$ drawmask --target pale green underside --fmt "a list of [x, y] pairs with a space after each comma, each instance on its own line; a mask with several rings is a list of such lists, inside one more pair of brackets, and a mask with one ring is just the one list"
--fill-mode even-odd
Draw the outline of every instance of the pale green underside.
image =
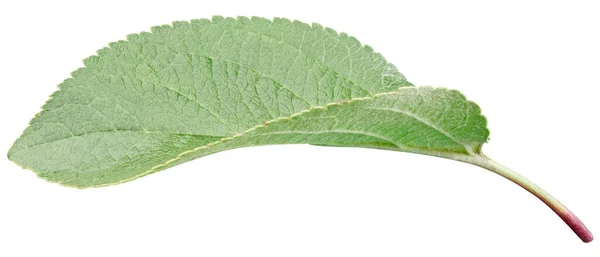
[[362, 46], [356, 39], [315, 24], [311, 26], [283, 19], [268, 20], [257, 18], [226, 19], [216, 16], [212, 21], [198, 20], [153, 28], [151, 33], [130, 34], [127, 41], [116, 42], [84, 61], [87, 66], [74, 72], [71, 79], [65, 80], [9, 151], [8, 156], [14, 162], [48, 180], [75, 187], [95, 187], [127, 181], [205, 155], [229, 149], [256, 145], [308, 143], [322, 145], [371, 147], [436, 155], [440, 153], [477, 154], [488, 136], [485, 119], [476, 105], [468, 101], [459, 92], [443, 89], [415, 88], [386, 60], [367, 46]]

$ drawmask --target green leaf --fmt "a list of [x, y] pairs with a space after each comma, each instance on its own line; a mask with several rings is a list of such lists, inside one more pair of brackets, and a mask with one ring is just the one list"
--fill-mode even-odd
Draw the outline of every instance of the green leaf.
[[211, 20], [194, 20], [190, 22], [176, 22], [171, 26], [153, 27], [151, 31], [127, 36], [127, 41], [115, 42], [84, 61], [85, 67], [72, 73], [72, 77], [64, 81], [8, 152], [9, 159], [48, 180], [67, 186], [81, 188], [105, 186], [126, 182], [169, 167], [216, 152], [242, 147], [277, 144], [305, 144], [375, 148], [431, 155], [470, 163], [487, 169], [511, 180], [541, 199], [551, 208], [586, 242], [592, 241], [592, 235], [568, 209], [540, 188], [518, 174], [486, 157], [480, 150], [489, 135], [487, 123], [478, 106], [454, 90], [425, 87], [415, 88], [384, 58], [348, 35], [315, 24], [311, 26], [297, 21], [215, 17]]

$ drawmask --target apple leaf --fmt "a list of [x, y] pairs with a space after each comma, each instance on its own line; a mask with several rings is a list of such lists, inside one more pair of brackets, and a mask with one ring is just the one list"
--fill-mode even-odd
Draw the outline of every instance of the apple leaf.
[[514, 182], [538, 197], [560, 216], [586, 243], [594, 238], [581, 222], [567, 208], [543, 190], [518, 174], [483, 155], [481, 149], [489, 134], [487, 123], [478, 106], [457, 91], [440, 88], [414, 87], [389, 63], [380, 55], [350, 36], [316, 24], [310, 25], [285, 19], [237, 18], [215, 17], [211, 20], [196, 20], [155, 27], [151, 31], [127, 36], [127, 40], [115, 42], [84, 61], [85, 67], [72, 72], [72, 77], [64, 81], [8, 152], [8, 158], [23, 167], [35, 171], [41, 178], [70, 187], [85, 188], [119, 184], [206, 155], [234, 148], [278, 144], [306, 144], [374, 148], [430, 155], [471, 163], [496, 173]]

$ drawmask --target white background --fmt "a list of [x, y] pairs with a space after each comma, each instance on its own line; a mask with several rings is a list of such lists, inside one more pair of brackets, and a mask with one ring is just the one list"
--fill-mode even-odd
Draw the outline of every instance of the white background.
[[[517, 186], [489, 172], [467, 164], [425, 156], [378, 150], [320, 147], [299, 145], [238, 149], [209, 156], [122, 185], [81, 191], [48, 183], [2, 157], [0, 173], [0, 256], [413, 256], [599, 256], [600, 242], [584, 244], [544, 204]], [[5, 153], [43, 103], [69, 73], [82, 65], [81, 60], [111, 42], [155, 25], [215, 15], [281, 17], [319, 23], [354, 36], [382, 54], [416, 85], [433, 85], [458, 89], [481, 106], [490, 123], [491, 140], [483, 152], [537, 182], [577, 213], [590, 229], [600, 235], [600, 172], [598, 167], [600, 60], [600, 10], [595, 1], [499, 1], [495, 3], [444, 1], [362, 1], [354, 3], [298, 0], [289, 3], [282, 1], [136, 1], [3, 1], [0, 5], [0, 102], [2, 113], [0, 149]]]

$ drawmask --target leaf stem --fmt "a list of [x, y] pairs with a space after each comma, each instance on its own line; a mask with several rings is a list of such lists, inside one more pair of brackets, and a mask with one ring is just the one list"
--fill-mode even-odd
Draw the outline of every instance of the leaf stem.
[[564, 221], [583, 242], [587, 243], [593, 241], [593, 235], [587, 228], [580, 219], [561, 203], [547, 192], [526, 178], [514, 171], [491, 159], [483, 155], [472, 155], [469, 159], [464, 161], [486, 169], [495, 173], [511, 181], [520, 186], [534, 195], [547, 205], [551, 209]]

